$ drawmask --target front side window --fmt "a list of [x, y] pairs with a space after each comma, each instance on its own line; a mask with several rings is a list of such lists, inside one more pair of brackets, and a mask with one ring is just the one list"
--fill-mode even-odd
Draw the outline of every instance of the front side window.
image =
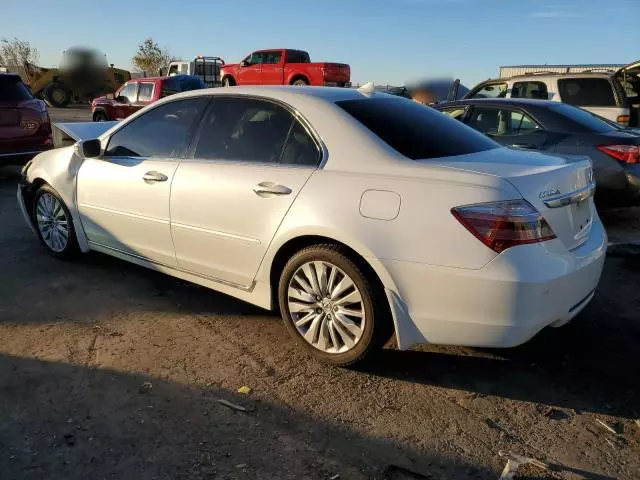
[[319, 151], [314, 141], [289, 111], [274, 103], [262, 100], [229, 97], [214, 99], [205, 116], [194, 156], [198, 159], [223, 160], [259, 163], [283, 163], [299, 165], [314, 165], [318, 163]]
[[128, 103], [133, 103], [136, 99], [137, 89], [138, 87], [136, 83], [129, 83], [122, 88], [118, 94], [118, 97], [122, 100]]
[[179, 158], [183, 156], [191, 136], [194, 127], [208, 101], [206, 98], [194, 98], [170, 102], [159, 106], [148, 111], [123, 127], [110, 137], [104, 157], [119, 156], [157, 158]]
[[534, 81], [526, 81], [524, 82], [518, 82], [514, 83], [511, 94], [511, 98], [526, 98], [547, 100], [549, 99], [547, 86], [544, 82]]
[[471, 127], [485, 134], [493, 136], [502, 136], [525, 135], [535, 132], [541, 128], [530, 116], [522, 112], [503, 108], [483, 107], [475, 107], [468, 123]]
[[153, 97], [154, 83], [140, 83], [138, 93], [138, 101], [151, 101]]
[[170, 76], [177, 75], [179, 71], [179, 65], [175, 64], [172, 64], [169, 68], [168, 72], [168, 76]]
[[482, 87], [470, 95], [469, 98], [505, 98], [506, 96], [508, 87], [506, 83], [495, 83], [493, 84], [489, 84]]
[[398, 97], [385, 96], [376, 98], [340, 101], [336, 104], [400, 154], [413, 160], [444, 157], [468, 154], [498, 148], [499, 144], [468, 127], [460, 122], [443, 115], [438, 111], [409, 100]]
[[244, 60], [250, 65], [255, 65], [263, 63], [263, 60], [264, 56], [262, 52], [254, 52]]
[[571, 79], [558, 79], [558, 88], [562, 102], [577, 106], [589, 106], [594, 107], [598, 106], [605, 107], [613, 107], [617, 106], [616, 100], [614, 94], [612, 85], [606, 78], [575, 78]]

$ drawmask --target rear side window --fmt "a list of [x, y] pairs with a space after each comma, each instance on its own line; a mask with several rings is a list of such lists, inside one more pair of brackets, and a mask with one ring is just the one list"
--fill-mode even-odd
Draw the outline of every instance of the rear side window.
[[444, 157], [468, 154], [498, 148], [497, 143], [463, 124], [433, 109], [402, 98], [392, 97], [342, 101], [336, 103], [339, 106], [400, 154], [414, 160]]
[[551, 107], [552, 111], [568, 120], [567, 124], [571, 131], [604, 133], [614, 131], [619, 129], [597, 116], [591, 113], [576, 107], [560, 103]]
[[578, 106], [586, 106], [617, 107], [612, 85], [606, 78], [576, 78], [574, 79], [558, 79], [558, 88], [562, 102]]
[[505, 98], [506, 96], [508, 87], [506, 83], [499, 83], [495, 84], [491, 84], [483, 86], [476, 91], [475, 91], [467, 98]]
[[191, 138], [193, 128], [207, 103], [207, 98], [193, 98], [166, 103], [150, 110], [138, 117], [111, 136], [105, 153], [105, 157], [119, 156], [157, 158], [178, 158], [182, 157]]
[[0, 101], [7, 102], [17, 102], [31, 100], [32, 96], [29, 90], [22, 82], [18, 76], [8, 75], [0, 75]]
[[525, 82], [517, 82], [513, 84], [511, 98], [521, 98], [542, 99], [546, 100], [549, 98], [547, 86], [544, 82], [534, 81], [529, 81]]
[[310, 63], [310, 58], [308, 53], [303, 51], [293, 50], [287, 50], [287, 63]]
[[485, 107], [476, 107], [475, 106], [468, 125], [483, 133], [493, 136], [502, 136], [525, 135], [532, 133], [541, 129], [537, 122], [525, 113], [505, 108]]
[[138, 101], [151, 101], [153, 97], [154, 83], [140, 83], [138, 93]]

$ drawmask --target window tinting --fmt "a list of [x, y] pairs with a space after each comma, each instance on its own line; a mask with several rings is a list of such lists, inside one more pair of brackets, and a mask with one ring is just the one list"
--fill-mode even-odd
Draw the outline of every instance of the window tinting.
[[265, 52], [264, 54], [264, 58], [262, 62], [264, 64], [279, 64], [281, 60], [282, 56], [282, 52], [280, 51], [271, 51], [269, 52]]
[[15, 102], [31, 100], [32, 96], [28, 89], [22, 82], [19, 77], [11, 75], [4, 76], [0, 75], [0, 101]]
[[151, 101], [153, 97], [153, 93], [154, 85], [153, 83], [140, 83], [138, 93], [138, 101]]
[[507, 93], [507, 88], [508, 88], [506, 83], [501, 83], [497, 84], [492, 84], [486, 85], [482, 87], [478, 90], [472, 93], [468, 98], [505, 98]]
[[425, 159], [468, 154], [500, 147], [497, 143], [461, 123], [442, 114], [436, 110], [399, 97], [339, 101], [337, 105], [343, 109], [399, 153], [411, 159]]
[[613, 131], [618, 129], [607, 121], [585, 110], [565, 104], [559, 103], [551, 107], [551, 110], [570, 121], [563, 122], [570, 131], [603, 133]]
[[175, 101], [161, 105], [148, 111], [125, 126], [111, 137], [104, 156], [128, 156], [154, 158], [177, 158], [182, 156], [191, 137], [192, 130], [207, 102], [206, 98], [195, 98]]
[[542, 99], [547, 100], [549, 99], [547, 86], [544, 82], [534, 81], [530, 81], [526, 82], [518, 82], [514, 83], [511, 94], [511, 98], [521, 98]]
[[304, 127], [298, 120], [294, 120], [282, 153], [281, 164], [308, 166], [317, 166], [321, 157], [321, 153], [316, 143]]
[[303, 51], [295, 50], [287, 50], [287, 63], [310, 63], [310, 58], [308, 53]]
[[616, 103], [612, 85], [606, 78], [575, 78], [571, 79], [558, 79], [558, 88], [562, 102], [578, 106], [592, 106], [615, 107]]
[[[247, 162], [274, 163], [279, 162], [294, 119], [291, 113], [275, 103], [247, 98], [215, 98], [205, 116], [194, 158], [227, 160]], [[290, 153], [288, 157], [294, 162], [298, 154]]]
[[502, 136], [523, 135], [532, 133], [540, 129], [540, 126], [530, 117], [522, 112], [503, 108], [476, 106], [468, 123], [471, 127], [485, 134], [496, 136]]

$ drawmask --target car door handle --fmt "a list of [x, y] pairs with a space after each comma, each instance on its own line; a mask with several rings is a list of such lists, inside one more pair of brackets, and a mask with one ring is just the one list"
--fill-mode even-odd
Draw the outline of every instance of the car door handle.
[[276, 184], [272, 182], [261, 182], [253, 188], [254, 194], [255, 192], [258, 196], [275, 195], [289, 195], [292, 191], [291, 189], [285, 186]]
[[168, 180], [167, 176], [159, 172], [155, 171], [151, 171], [146, 173], [143, 175], [143, 180], [146, 182], [163, 182]]

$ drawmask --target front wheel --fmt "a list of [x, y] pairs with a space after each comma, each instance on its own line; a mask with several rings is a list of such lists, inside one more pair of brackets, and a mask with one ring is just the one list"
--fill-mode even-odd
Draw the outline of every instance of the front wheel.
[[295, 340], [316, 359], [333, 365], [346, 366], [362, 361], [371, 353], [384, 345], [391, 332], [388, 308], [384, 303], [383, 293], [360, 267], [349, 258], [346, 251], [335, 244], [310, 246], [295, 254], [284, 267], [279, 284], [279, 304], [286, 327]]
[[34, 198], [32, 215], [39, 239], [43, 246], [53, 255], [60, 258], [69, 258], [80, 250], [79, 249], [71, 215], [68, 209], [56, 191], [48, 185], [43, 185], [36, 193]]
[[228, 77], [224, 77], [222, 81], [222, 85], [225, 87], [235, 86], [235, 83], [232, 78], [227, 76]]
[[101, 122], [108, 121], [108, 117], [107, 117], [106, 113], [102, 112], [99, 111], [94, 114], [93, 119], [94, 122]]

